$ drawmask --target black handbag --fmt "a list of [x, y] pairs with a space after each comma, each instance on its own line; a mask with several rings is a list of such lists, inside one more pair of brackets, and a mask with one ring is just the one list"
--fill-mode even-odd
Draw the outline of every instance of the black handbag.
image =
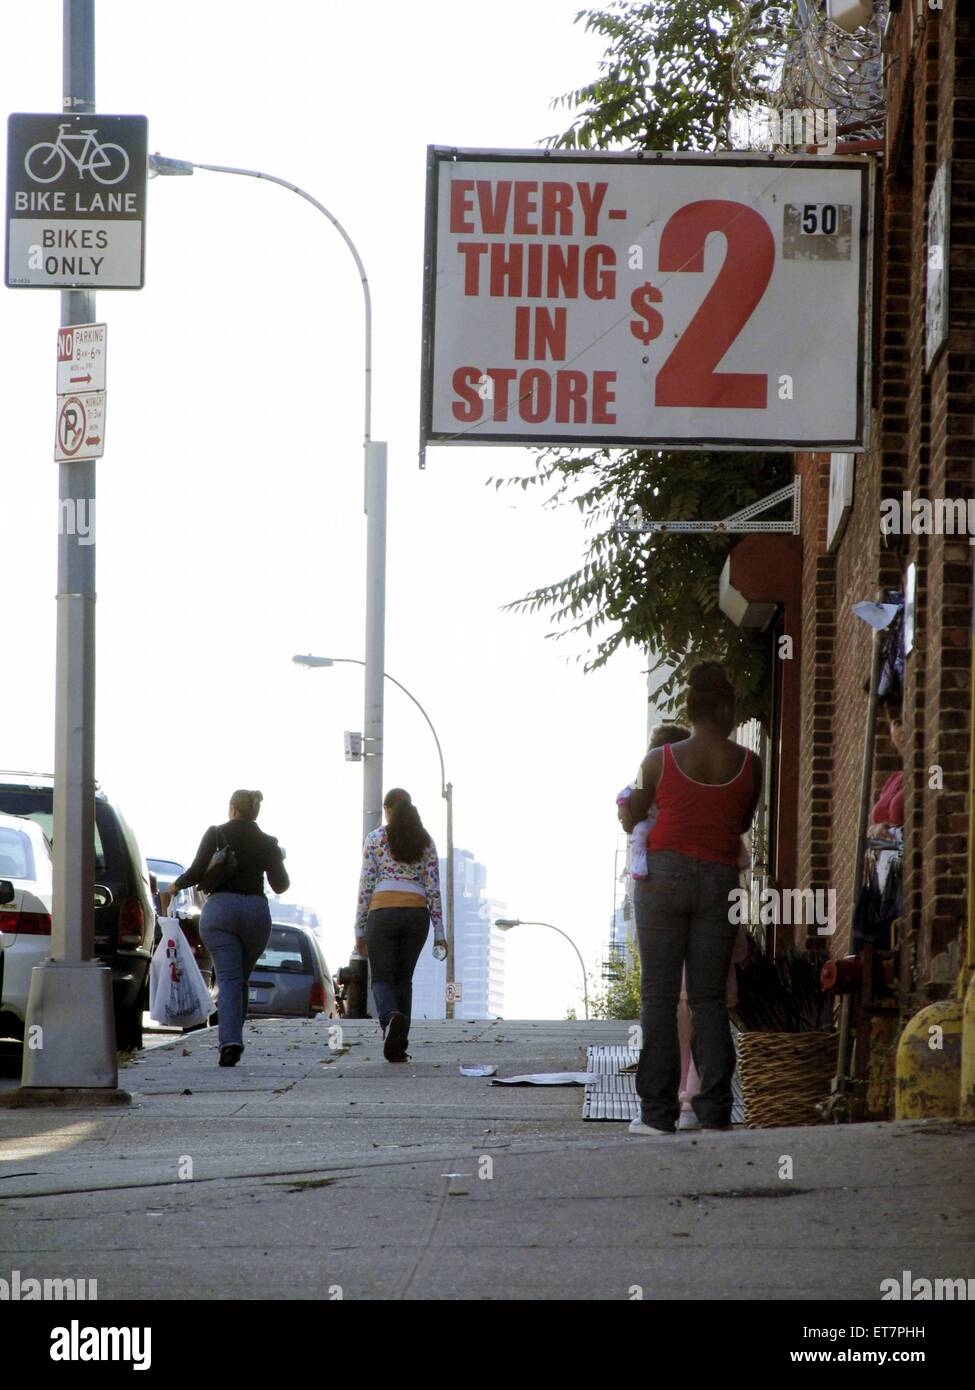
[[211, 858], [202, 878], [200, 886], [207, 894], [217, 891], [237, 872], [237, 856], [219, 829], [214, 827], [218, 847]]

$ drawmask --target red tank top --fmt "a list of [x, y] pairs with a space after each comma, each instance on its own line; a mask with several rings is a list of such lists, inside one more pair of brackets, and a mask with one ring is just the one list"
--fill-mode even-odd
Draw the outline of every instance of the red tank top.
[[673, 850], [695, 858], [737, 866], [739, 857], [742, 823], [753, 794], [752, 754], [747, 749], [740, 771], [730, 782], [714, 785], [699, 783], [683, 773], [674, 757], [671, 745], [665, 744], [663, 756], [663, 770], [656, 788], [657, 819], [648, 836], [649, 851]]

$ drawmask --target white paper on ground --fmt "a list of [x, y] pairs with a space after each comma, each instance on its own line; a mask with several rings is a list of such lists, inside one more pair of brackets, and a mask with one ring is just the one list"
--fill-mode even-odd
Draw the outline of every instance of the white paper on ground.
[[459, 1068], [460, 1074], [469, 1077], [487, 1077], [495, 1075], [498, 1066], [489, 1064], [477, 1064], [475, 1065], [461, 1065]]

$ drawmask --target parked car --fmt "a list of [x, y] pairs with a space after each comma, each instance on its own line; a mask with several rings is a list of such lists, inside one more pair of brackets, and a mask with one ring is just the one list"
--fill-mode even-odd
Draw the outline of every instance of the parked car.
[[53, 870], [50, 846], [41, 828], [33, 822], [19, 817], [0, 814], [0, 959], [3, 965], [0, 980], [0, 1037], [23, 1039], [32, 968], [50, 958], [51, 953]]
[[[206, 983], [215, 997], [216, 978], [212, 959], [203, 942], [200, 932], [200, 917], [207, 897], [199, 888], [194, 886], [180, 891], [169, 905], [169, 912], [178, 918]], [[150, 873], [150, 880], [157, 912], [162, 915], [160, 895], [169, 892], [171, 884], [184, 872], [184, 866], [177, 861], [150, 858], [147, 862]], [[154, 945], [158, 945], [162, 933], [157, 923]]]
[[297, 924], [274, 922], [268, 943], [250, 978], [248, 1015], [255, 1016], [313, 1017], [322, 1013], [327, 1017], [337, 1017], [335, 990], [319, 940], [310, 928]]
[[[142, 1014], [148, 998], [148, 972], [153, 945], [156, 915], [150, 888], [148, 869], [133, 833], [117, 807], [96, 782], [95, 795], [95, 882], [103, 892], [96, 893], [94, 955], [112, 970], [116, 1044], [122, 1050], [142, 1045]], [[50, 842], [53, 832], [53, 776], [0, 771], [0, 813], [33, 821]]]

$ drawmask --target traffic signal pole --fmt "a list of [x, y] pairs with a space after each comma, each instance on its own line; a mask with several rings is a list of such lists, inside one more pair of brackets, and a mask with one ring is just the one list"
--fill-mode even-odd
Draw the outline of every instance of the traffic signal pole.
[[[52, 960], [33, 969], [27, 1012], [21, 1092], [54, 1093], [66, 1088], [101, 1091], [101, 1099], [128, 1100], [127, 1093], [118, 1091], [111, 971], [94, 958], [94, 873], [95, 545], [80, 542], [79, 512], [93, 526], [96, 488], [94, 460], [59, 463], [59, 510], [53, 854], [54, 858]], [[63, 0], [63, 110], [67, 115], [95, 112], [94, 0]], [[61, 327], [95, 322], [95, 293], [65, 289], [61, 292]]]

